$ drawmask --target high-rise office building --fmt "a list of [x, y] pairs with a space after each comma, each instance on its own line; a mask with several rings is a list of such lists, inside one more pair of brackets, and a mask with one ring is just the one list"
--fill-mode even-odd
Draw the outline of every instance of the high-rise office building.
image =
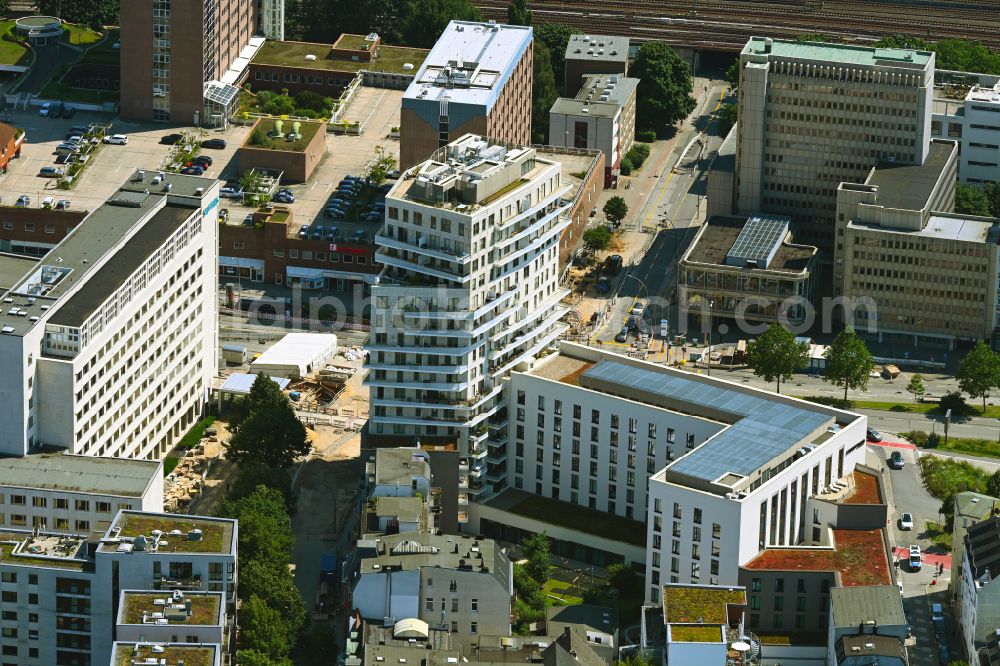
[[533, 68], [532, 27], [461, 21], [451, 21], [427, 56], [402, 99], [400, 127], [400, 165], [405, 168], [427, 159], [434, 151], [471, 132], [516, 145], [530, 145]]
[[37, 262], [11, 255], [0, 255], [3, 306], [0, 312], [0, 364], [5, 370], [0, 379], [0, 453], [19, 457], [43, 446], [55, 446], [82, 455], [158, 459], [165, 454], [201, 414], [217, 364], [216, 286], [218, 181], [207, 178], [139, 171]]
[[739, 214], [773, 213], [789, 215], [796, 224], [796, 242], [818, 246], [825, 261], [832, 257], [837, 189], [841, 182], [862, 182], [876, 162], [923, 164], [929, 147], [933, 88], [934, 56], [932, 52], [798, 41], [754, 37], [745, 46], [740, 56], [739, 117], [732, 209]]
[[258, 7], [258, 0], [135, 0], [121, 4], [121, 116], [127, 119], [169, 121], [187, 124], [217, 123], [232, 112], [250, 58], [264, 42], [264, 37], [256, 37], [259, 8], [270, 35], [278, 33], [275, 22], [283, 19], [283, 0], [266, 0]]
[[375, 443], [455, 443], [463, 454], [479, 459], [486, 454], [487, 418], [503, 407], [504, 376], [551, 344], [566, 327], [559, 321], [567, 309], [559, 303], [567, 292], [558, 285], [558, 246], [560, 234], [569, 223], [560, 163], [539, 157], [534, 149], [515, 147], [470, 134], [437, 151], [432, 158], [406, 172], [386, 197], [387, 216], [384, 230], [376, 237], [378, 262], [385, 266], [372, 290], [374, 312], [367, 381], [372, 393], [369, 435]]

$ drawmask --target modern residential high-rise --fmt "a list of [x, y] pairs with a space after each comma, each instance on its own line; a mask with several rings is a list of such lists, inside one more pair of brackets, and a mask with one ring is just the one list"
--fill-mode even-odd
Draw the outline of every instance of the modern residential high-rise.
[[386, 197], [386, 226], [376, 238], [377, 258], [384, 268], [372, 290], [374, 312], [366, 380], [372, 393], [368, 436], [376, 443], [410, 444], [414, 441], [456, 444], [462, 455], [480, 458], [486, 453], [487, 418], [503, 407], [504, 377], [520, 363], [538, 354], [567, 328], [559, 320], [567, 310], [560, 302], [567, 292], [558, 285], [558, 245], [561, 233], [568, 225], [566, 194], [569, 188], [561, 182], [561, 163], [541, 158], [534, 149], [518, 147], [469, 134], [437, 151], [431, 159], [407, 171]]
[[934, 53], [930, 52], [753, 37], [740, 54], [739, 117], [731, 211], [743, 215], [773, 213], [790, 215], [796, 224], [796, 242], [819, 246], [821, 259], [831, 261], [837, 188], [842, 182], [862, 182], [876, 162], [922, 164], [927, 156], [933, 98]]
[[201, 414], [217, 364], [216, 282], [218, 181], [206, 178], [138, 171], [104, 204], [95, 210], [39, 261], [0, 254], [3, 305], [0, 314], [0, 358], [5, 371], [0, 378], [0, 454], [20, 457], [43, 446], [55, 446], [82, 455], [159, 459]]
[[461, 21], [451, 21], [427, 56], [404, 95], [401, 107], [400, 132], [400, 164], [404, 169], [426, 159], [439, 148], [469, 133], [487, 136], [494, 140], [522, 146], [530, 145], [533, 68], [532, 27]]
[[[968, 74], [957, 77], [955, 82], [939, 83], [937, 87], [931, 133], [932, 137], [953, 140], [960, 144], [958, 174], [963, 182], [977, 184], [1000, 181], [1000, 81], [997, 76]], [[962, 85], [969, 78], [981, 81], [971, 85]], [[953, 77], [954, 73], [938, 72], [943, 76]]]
[[264, 43], [264, 36], [255, 37], [260, 15], [269, 34], [280, 34], [275, 22], [283, 19], [283, 0], [137, 0], [121, 4], [121, 116], [126, 119], [168, 121], [197, 125], [222, 123], [232, 113], [250, 58]]

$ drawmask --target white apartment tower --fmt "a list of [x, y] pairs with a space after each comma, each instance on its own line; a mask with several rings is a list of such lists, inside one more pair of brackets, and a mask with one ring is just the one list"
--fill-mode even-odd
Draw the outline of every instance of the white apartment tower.
[[837, 186], [842, 182], [863, 182], [870, 168], [880, 161], [921, 165], [927, 156], [933, 101], [934, 56], [932, 52], [751, 37], [740, 55], [741, 71], [733, 206], [738, 214], [773, 213], [791, 215], [798, 226], [797, 242], [816, 245], [828, 259], [833, 246]]
[[385, 228], [377, 237], [377, 260], [385, 267], [372, 290], [374, 313], [367, 381], [371, 392], [370, 439], [376, 443], [456, 443], [462, 454], [479, 459], [486, 455], [487, 418], [504, 407], [502, 379], [513, 369], [553, 342], [566, 328], [559, 321], [567, 309], [559, 304], [567, 292], [558, 286], [558, 241], [568, 223], [566, 193], [570, 189], [561, 182], [561, 164], [539, 157], [534, 149], [510, 146], [469, 134], [438, 150], [432, 158], [408, 170], [386, 197], [387, 215]]
[[139, 171], [37, 263], [26, 264], [24, 257], [0, 256], [0, 274], [7, 283], [0, 285], [0, 368], [0, 455], [22, 456], [47, 444], [81, 455], [160, 459], [201, 413], [217, 363], [216, 285], [218, 180]]

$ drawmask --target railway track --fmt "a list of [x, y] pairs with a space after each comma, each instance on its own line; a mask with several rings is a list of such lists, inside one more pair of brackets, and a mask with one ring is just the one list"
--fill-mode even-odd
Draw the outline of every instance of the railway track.
[[[745, 0], [576, 0], [542, 0], [529, 3], [537, 23], [548, 22], [567, 24], [587, 32], [627, 35], [641, 42], [656, 39], [678, 45], [704, 49], [739, 50], [751, 35], [792, 37], [805, 33], [816, 33], [858, 41], [873, 41], [886, 34], [905, 33], [931, 41], [959, 37], [980, 41], [992, 49], [1000, 50], [1000, 5], [985, 2], [982, 9], [971, 9], [969, 0], [950, 3], [939, 0], [935, 3], [865, 2], [853, 0], [771, 0], [764, 2]], [[508, 0], [474, 0], [488, 18], [505, 21]]]

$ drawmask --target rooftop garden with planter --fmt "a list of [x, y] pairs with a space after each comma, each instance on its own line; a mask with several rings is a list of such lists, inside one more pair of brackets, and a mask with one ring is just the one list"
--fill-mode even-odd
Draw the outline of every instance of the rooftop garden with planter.
[[892, 583], [881, 530], [833, 530], [834, 548], [786, 547], [769, 548], [744, 566], [751, 570], [792, 571], [819, 571], [840, 572], [842, 586], [888, 585]]
[[277, 119], [261, 119], [251, 132], [243, 146], [245, 148], [299, 152], [303, 153], [322, 126], [319, 122], [293, 121]]
[[[373, 62], [362, 62], [328, 57], [332, 49], [330, 44], [268, 40], [253, 59], [253, 63], [264, 65], [275, 65], [295, 67], [317, 70], [356, 72], [362, 70], [402, 73], [406, 72], [415, 73], [427, 56], [428, 50], [404, 47], [380, 46]], [[413, 69], [404, 70], [404, 64], [413, 64]], [[316, 58], [308, 61], [306, 56], [313, 56]]]
[[855, 487], [852, 495], [841, 502], [847, 504], [882, 504], [883, 502], [879, 492], [877, 479], [872, 475], [856, 470], [853, 474]]
[[684, 625], [672, 624], [670, 627], [670, 639], [674, 642], [722, 643], [724, 640], [721, 627], [717, 625]]

